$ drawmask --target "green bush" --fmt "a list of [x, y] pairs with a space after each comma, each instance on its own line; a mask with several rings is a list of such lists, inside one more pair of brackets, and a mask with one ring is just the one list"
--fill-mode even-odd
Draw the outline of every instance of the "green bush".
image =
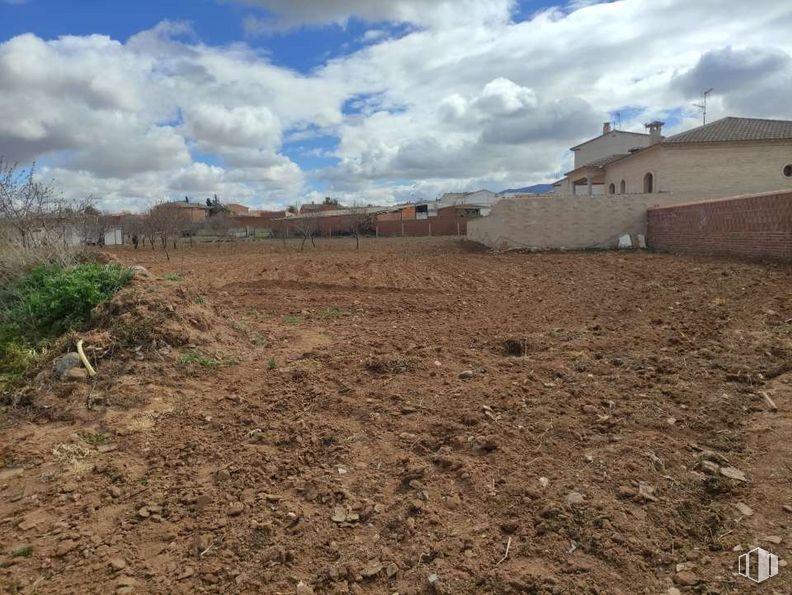
[[9, 330], [27, 343], [36, 343], [44, 339], [57, 336], [71, 330], [78, 329], [88, 320], [91, 310], [97, 305], [105, 301], [133, 278], [132, 270], [114, 265], [83, 264], [67, 268], [44, 266], [37, 267], [18, 281], [11, 296], [12, 303], [3, 321]]
[[94, 307], [105, 301], [133, 278], [133, 272], [129, 269], [114, 265], [103, 265], [91, 263], [67, 267], [61, 267], [49, 265], [35, 267], [27, 274], [20, 277], [11, 286], [0, 289], [0, 387], [4, 380], [19, 376], [37, 361], [39, 351], [49, 340], [66, 332], [84, 327]]

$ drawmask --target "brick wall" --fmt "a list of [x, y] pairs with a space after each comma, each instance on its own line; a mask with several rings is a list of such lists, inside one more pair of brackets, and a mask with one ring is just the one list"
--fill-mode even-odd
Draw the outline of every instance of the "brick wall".
[[661, 251], [737, 255], [758, 258], [792, 260], [792, 190], [748, 195], [651, 209], [648, 212], [648, 242], [650, 247]]
[[504, 199], [497, 203], [488, 216], [469, 221], [467, 227], [467, 235], [469, 239], [498, 250], [517, 249], [562, 249], [615, 248], [622, 234], [646, 234], [647, 208], [651, 206], [677, 204], [690, 201], [698, 197], [689, 195], [653, 194], [635, 194], [620, 196], [572, 196], [550, 195], [535, 197]]

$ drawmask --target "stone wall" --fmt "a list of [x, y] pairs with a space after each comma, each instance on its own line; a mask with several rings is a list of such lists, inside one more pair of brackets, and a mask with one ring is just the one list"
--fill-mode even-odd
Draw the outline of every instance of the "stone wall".
[[489, 216], [467, 221], [467, 238], [497, 250], [520, 249], [563, 249], [616, 248], [620, 236], [625, 234], [646, 235], [648, 207], [673, 205], [691, 201], [698, 197], [691, 194], [634, 194], [627, 196], [572, 196], [546, 195], [538, 197], [505, 199], [496, 204]]

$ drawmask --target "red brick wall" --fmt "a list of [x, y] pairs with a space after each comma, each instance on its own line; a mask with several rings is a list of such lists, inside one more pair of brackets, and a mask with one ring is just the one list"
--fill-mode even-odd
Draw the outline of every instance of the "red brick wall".
[[779, 191], [649, 209], [647, 240], [650, 247], [661, 251], [735, 255], [757, 258], [792, 260], [792, 191]]

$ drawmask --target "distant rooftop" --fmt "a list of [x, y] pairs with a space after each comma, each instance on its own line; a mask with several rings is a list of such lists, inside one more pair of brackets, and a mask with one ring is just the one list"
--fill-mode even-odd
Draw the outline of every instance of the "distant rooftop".
[[731, 117], [727, 117], [716, 121], [678, 134], [664, 139], [663, 144], [694, 143], [764, 140], [785, 140], [792, 139], [792, 121]]

